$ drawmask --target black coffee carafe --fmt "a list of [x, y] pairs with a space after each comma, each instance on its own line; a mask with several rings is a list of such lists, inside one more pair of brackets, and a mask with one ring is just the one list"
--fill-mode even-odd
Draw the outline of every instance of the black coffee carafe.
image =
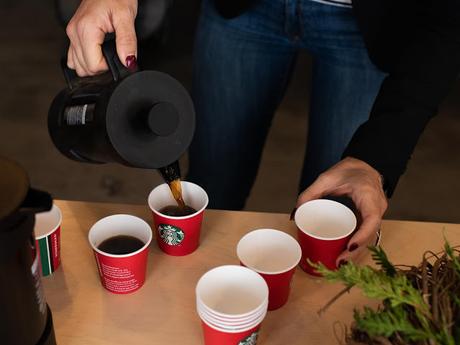
[[115, 162], [134, 167], [155, 169], [166, 166], [178, 160], [188, 147], [192, 139], [195, 127], [195, 116], [193, 104], [188, 93], [180, 83], [166, 74], [155, 71], [139, 71], [131, 72], [119, 62], [113, 38], [103, 43], [103, 53], [111, 72], [94, 77], [80, 78], [62, 62], [68, 86], [56, 96], [49, 110], [48, 123], [50, 135], [55, 146], [66, 156], [77, 161], [92, 163], [100, 163]]
[[33, 231], [36, 213], [50, 210], [52, 203], [50, 195], [30, 188], [27, 175], [22, 168], [12, 161], [0, 157], [0, 344], [9, 345], [56, 345], [51, 312], [46, 303], [40, 279], [39, 259], [35, 244], [35, 239]]

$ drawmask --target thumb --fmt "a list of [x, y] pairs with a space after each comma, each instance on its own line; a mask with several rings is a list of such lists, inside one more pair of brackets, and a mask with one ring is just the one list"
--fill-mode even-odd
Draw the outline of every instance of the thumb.
[[136, 59], [137, 57], [137, 41], [135, 29], [134, 24], [134, 17], [127, 13], [123, 13], [118, 16], [113, 20], [113, 24], [116, 36], [116, 43], [117, 53], [121, 61], [127, 68], [132, 69], [137, 67]]

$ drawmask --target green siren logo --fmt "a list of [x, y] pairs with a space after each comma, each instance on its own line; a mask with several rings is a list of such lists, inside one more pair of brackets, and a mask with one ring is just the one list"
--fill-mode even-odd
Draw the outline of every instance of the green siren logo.
[[161, 238], [166, 244], [174, 246], [178, 245], [184, 240], [185, 236], [183, 230], [177, 227], [170, 225], [164, 224], [160, 224], [158, 227], [158, 231]]
[[257, 340], [258, 336], [258, 332], [256, 331], [257, 332], [253, 332], [251, 335], [244, 339], [239, 342], [238, 345], [256, 345]]

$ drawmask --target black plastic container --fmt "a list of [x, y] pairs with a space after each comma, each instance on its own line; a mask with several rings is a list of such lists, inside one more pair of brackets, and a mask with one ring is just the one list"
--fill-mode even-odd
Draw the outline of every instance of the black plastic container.
[[33, 230], [36, 213], [50, 210], [53, 203], [49, 194], [29, 188], [29, 182], [26, 174], [23, 169], [13, 162], [0, 157], [0, 345], [56, 345], [51, 312], [46, 303], [40, 279], [39, 260], [35, 245]]
[[188, 93], [180, 83], [168, 75], [157, 71], [130, 71], [120, 63], [116, 52], [114, 39], [110, 39], [103, 44], [103, 53], [111, 72], [94, 77], [82, 78], [77, 77], [74, 71], [67, 68], [65, 60], [62, 67], [69, 86], [56, 96], [49, 110], [48, 123], [50, 135], [55, 146], [66, 156], [77, 161], [91, 163], [103, 163], [114, 162], [133, 167], [155, 169], [164, 167], [176, 161], [187, 149], [192, 139], [195, 127], [195, 116], [193, 104]]

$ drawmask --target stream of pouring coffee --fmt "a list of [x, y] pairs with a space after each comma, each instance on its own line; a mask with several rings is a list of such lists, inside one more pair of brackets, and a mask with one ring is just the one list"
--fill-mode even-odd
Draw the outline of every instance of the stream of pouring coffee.
[[186, 206], [182, 196], [181, 179], [181, 175], [180, 171], [179, 162], [177, 161], [165, 167], [159, 169], [160, 173], [165, 181], [169, 186], [172, 194], [178, 205], [181, 209], [185, 209]]

